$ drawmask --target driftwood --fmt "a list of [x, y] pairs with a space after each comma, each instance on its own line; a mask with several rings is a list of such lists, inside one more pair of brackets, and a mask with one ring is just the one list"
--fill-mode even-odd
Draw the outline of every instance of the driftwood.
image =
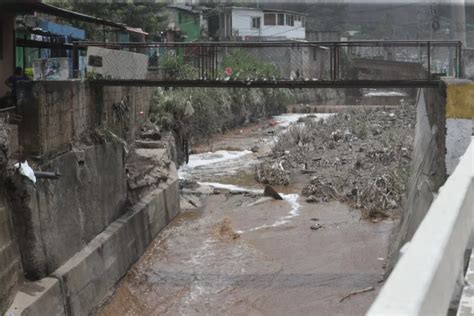
[[346, 299], [354, 295], [371, 291], [375, 290], [374, 289], [374, 287], [370, 287], [357, 291], [352, 292], [344, 296], [340, 299], [340, 302], [342, 302]]

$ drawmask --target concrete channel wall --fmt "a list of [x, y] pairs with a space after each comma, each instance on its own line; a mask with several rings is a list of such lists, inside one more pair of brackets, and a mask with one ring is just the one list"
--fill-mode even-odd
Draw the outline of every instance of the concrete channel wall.
[[11, 179], [11, 183], [8, 187], [9, 195], [13, 209], [12, 217], [17, 241], [21, 249], [24, 274], [30, 280], [37, 280], [47, 276], [81, 249], [112, 222], [122, 215], [126, 209], [127, 193], [125, 169], [125, 159], [121, 143], [114, 142], [101, 145], [89, 146], [74, 150], [57, 157], [38, 167], [42, 170], [49, 170], [62, 174], [58, 179], [38, 179], [34, 185], [29, 180], [18, 174]]
[[474, 82], [468, 80], [454, 79], [444, 79], [439, 89], [421, 89], [418, 94], [417, 103], [417, 118], [414, 145], [414, 155], [411, 176], [408, 187], [407, 204], [398, 229], [394, 236], [390, 251], [388, 270], [390, 270], [397, 261], [399, 254], [399, 249], [412, 238], [428, 211], [438, 190], [444, 183], [448, 175], [452, 173], [460, 158], [469, 145], [473, 129], [474, 107]]
[[150, 242], [160, 230], [172, 221], [179, 211], [179, 189], [176, 168], [172, 167], [168, 181], [152, 192], [112, 223], [61, 266], [47, 277], [26, 286], [18, 294], [6, 314], [11, 315], [88, 315], [126, 273], [131, 265], [142, 255]]
[[[133, 263], [142, 255], [150, 242], [179, 212], [179, 189], [177, 172], [172, 151], [175, 139], [161, 139], [166, 148], [156, 149], [155, 162], [149, 166], [159, 168], [166, 164], [166, 175], [142, 190], [138, 198], [131, 199], [128, 169], [134, 162], [133, 158], [139, 150], [135, 148], [135, 142], [147, 116], [153, 89], [136, 87], [91, 87], [87, 82], [72, 80], [66, 81], [21, 83], [20, 113], [25, 118], [19, 124], [19, 141], [25, 156], [35, 170], [60, 172], [59, 179], [38, 178], [35, 186], [26, 178], [16, 174], [8, 178], [6, 194], [14, 212], [5, 214], [0, 194], [0, 224], [5, 227], [4, 213], [12, 224], [12, 231], [0, 231], [0, 263], [6, 260], [8, 269], [2, 263], [0, 273], [9, 277], [0, 280], [0, 310], [8, 315], [88, 315], [125, 274]], [[26, 282], [17, 282], [22, 271]], [[14, 256], [12, 250], [18, 250], [22, 256]]]
[[445, 121], [445, 97], [443, 94], [443, 89], [420, 89], [417, 98], [416, 125], [415, 129], [414, 150], [409, 182], [407, 192], [407, 203], [398, 228], [394, 234], [389, 251], [388, 270], [390, 271], [398, 259], [400, 249], [405, 243], [411, 239], [416, 230], [429, 208], [433, 200], [433, 194], [445, 180], [445, 159], [444, 155], [445, 149], [444, 127]]
[[[452, 174], [441, 189], [438, 196], [431, 206], [427, 214], [397, 265], [382, 289], [367, 315], [371, 316], [394, 315], [446, 315], [456, 286], [456, 282], [463, 265], [465, 250], [474, 227], [474, 215], [472, 209], [474, 202], [474, 137], [471, 144]], [[466, 276], [467, 284], [458, 315], [472, 315], [473, 296], [472, 269]]]

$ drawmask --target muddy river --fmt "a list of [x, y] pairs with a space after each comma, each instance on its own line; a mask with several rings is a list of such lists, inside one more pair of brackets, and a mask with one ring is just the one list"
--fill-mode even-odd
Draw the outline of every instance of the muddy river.
[[[291, 124], [295, 124], [301, 114], [288, 114], [275, 117], [276, 126], [270, 129], [266, 125], [255, 125], [217, 136], [207, 145], [195, 149], [199, 154], [191, 155], [189, 164], [180, 168], [179, 178], [199, 181], [201, 193], [215, 191], [220, 194], [196, 195], [189, 191], [182, 198], [182, 213], [155, 238], [144, 255], [130, 270], [98, 312], [101, 315], [363, 315], [375, 298], [383, 278], [389, 236], [394, 224], [389, 220], [376, 223], [361, 220], [358, 212], [341, 203], [308, 204], [299, 194], [302, 186], [297, 176], [292, 178], [294, 184], [283, 188], [275, 187], [282, 194], [283, 200], [261, 199], [262, 186], [253, 180], [254, 166], [264, 159], [276, 137]], [[346, 297], [348, 294], [372, 287], [374, 290]], [[312, 230], [316, 224], [321, 228]], [[320, 114], [323, 119], [328, 114]]]

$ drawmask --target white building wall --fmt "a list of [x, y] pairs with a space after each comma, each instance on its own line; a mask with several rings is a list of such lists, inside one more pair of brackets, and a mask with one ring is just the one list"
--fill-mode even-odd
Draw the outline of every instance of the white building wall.
[[[301, 21], [294, 21], [294, 26], [282, 25], [264, 25], [264, 15], [263, 11], [248, 9], [232, 9], [232, 28], [234, 36], [240, 36], [244, 38], [247, 36], [258, 36], [269, 37], [273, 36], [284, 37], [288, 39], [305, 39], [305, 29]], [[256, 17], [260, 17], [261, 22], [260, 29], [256, 28], [252, 28], [252, 18]]]
[[[263, 12], [261, 11], [245, 9], [232, 9], [232, 34], [235, 36], [243, 36], [241, 37], [250, 36], [262, 36], [261, 32], [263, 25]], [[260, 16], [261, 24], [261, 29], [252, 28], [252, 18]]]

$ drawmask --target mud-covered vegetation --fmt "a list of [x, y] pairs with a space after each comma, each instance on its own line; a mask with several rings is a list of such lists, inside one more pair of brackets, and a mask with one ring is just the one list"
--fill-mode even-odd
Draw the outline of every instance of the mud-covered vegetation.
[[[294, 95], [290, 90], [282, 89], [247, 89], [231, 88], [227, 89], [211, 88], [175, 88], [171, 89], [159, 89], [153, 99], [150, 110], [150, 119], [163, 129], [173, 131], [177, 141], [178, 156], [180, 162], [186, 161], [190, 141], [202, 141], [212, 134], [221, 133], [229, 129], [244, 125], [258, 120], [285, 112], [286, 106], [294, 100]], [[258, 61], [248, 55], [239, 54], [238, 59], [227, 58], [220, 72], [225, 77], [225, 68], [232, 67], [234, 72], [246, 75], [252, 73], [269, 75], [277, 72], [273, 65]], [[192, 67], [185, 64], [177, 56], [175, 60], [167, 59], [168, 73], [177, 76], [187, 76], [196, 72]]]
[[273, 149], [271, 159], [257, 168], [257, 174], [265, 174], [266, 183], [282, 184], [282, 175], [300, 172], [309, 175], [309, 180], [302, 191], [308, 202], [326, 202], [332, 200], [344, 201], [361, 210], [364, 217], [382, 217], [394, 215], [396, 210], [402, 208], [410, 169], [415, 121], [414, 106], [407, 105], [394, 109], [355, 110], [338, 113], [325, 120], [308, 117], [290, 128], [280, 136]]

